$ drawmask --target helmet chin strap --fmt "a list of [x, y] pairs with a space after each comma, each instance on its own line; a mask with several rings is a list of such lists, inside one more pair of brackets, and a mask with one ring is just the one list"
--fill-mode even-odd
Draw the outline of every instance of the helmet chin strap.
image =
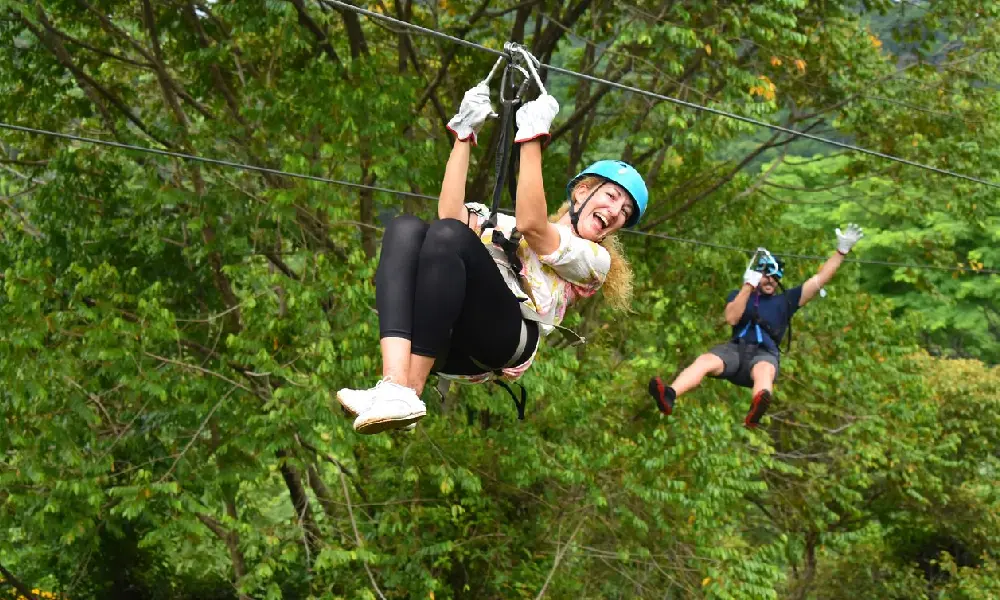
[[569, 212], [571, 220], [571, 224], [574, 231], [579, 237], [583, 237], [578, 230], [578, 224], [579, 218], [583, 210], [592, 198], [607, 182], [607, 180], [602, 180], [601, 184], [595, 187], [594, 189], [581, 204], [578, 210], [575, 206], [575, 203], [571, 195], [570, 200]]

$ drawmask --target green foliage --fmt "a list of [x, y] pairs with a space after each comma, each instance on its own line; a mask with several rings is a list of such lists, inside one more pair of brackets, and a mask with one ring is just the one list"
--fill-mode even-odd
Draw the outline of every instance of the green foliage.
[[[979, 362], [931, 357], [920, 346], [996, 361], [995, 310], [997, 278], [847, 264], [820, 299], [796, 316], [794, 349], [784, 359], [774, 407], [759, 432], [741, 428], [748, 392], [714, 380], [680, 401], [673, 418], [660, 418], [643, 392], [649, 375], [671, 375], [728, 333], [720, 312], [746, 258], [715, 249], [629, 235], [623, 240], [637, 277], [634, 311], [624, 317], [591, 300], [568, 318], [590, 341], [581, 349], [550, 338], [527, 376], [528, 419], [518, 423], [506, 395], [488, 386], [450, 389], [442, 403], [428, 390], [430, 413], [414, 432], [358, 437], [332, 400], [333, 389], [372, 385], [379, 370], [374, 284], [380, 226], [400, 211], [433, 217], [430, 203], [4, 131], [0, 144], [2, 293], [0, 297], [0, 564], [30, 586], [76, 600], [130, 593], [147, 598], [836, 598], [846, 589], [864, 597], [988, 598], [997, 595], [999, 372]], [[464, 90], [483, 77], [494, 57], [389, 30], [319, 1], [175, 3], [56, 0], [0, 3], [0, 120], [420, 193], [436, 191], [451, 142], [443, 126]], [[894, 3], [810, 3], [805, 1], [618, 3], [488, 5], [451, 1], [367, 6], [493, 47], [522, 38], [547, 62], [742, 114], [837, 137], [994, 180], [996, 8], [988, 3], [936, 2], [915, 12]], [[566, 178], [595, 157], [624, 156], [647, 174], [653, 200], [646, 225], [667, 233], [739, 246], [828, 255], [836, 226], [854, 219], [867, 227], [860, 258], [997, 267], [997, 195], [984, 189], [852, 156], [805, 162], [816, 145], [790, 146], [747, 125], [549, 73], [546, 83], [564, 107], [544, 163], [550, 205], [560, 204]], [[487, 127], [470, 178], [469, 199], [485, 199], [493, 166]], [[790, 260], [787, 281], [801, 282], [816, 271], [812, 262]], [[900, 57], [924, 61], [899, 70]]]
[[[1000, 291], [1000, 275], [995, 274], [1000, 257], [996, 249], [998, 194], [974, 192], [971, 198], [956, 195], [954, 189], [922, 185], [904, 179], [903, 184], [884, 176], [856, 177], [860, 165], [850, 157], [840, 156], [797, 164], [791, 160], [770, 172], [767, 184], [772, 199], [793, 205], [784, 216], [788, 222], [801, 226], [825, 225], [831, 228], [849, 220], [865, 223], [864, 259], [909, 264], [917, 262], [943, 268], [939, 270], [899, 266], [866, 265], [861, 273], [866, 289], [890, 298], [897, 314], [921, 315], [922, 341], [935, 353], [951, 356], [973, 356], [994, 365], [1000, 357], [999, 316], [995, 300]], [[970, 269], [966, 274], [954, 273], [953, 268]], [[772, 162], [763, 169], [780, 166]]]

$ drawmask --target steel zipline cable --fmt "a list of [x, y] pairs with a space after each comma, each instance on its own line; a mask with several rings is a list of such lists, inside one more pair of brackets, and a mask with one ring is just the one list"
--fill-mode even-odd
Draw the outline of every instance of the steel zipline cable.
[[[970, 267], [955, 267], [941, 266], [923, 263], [913, 263], [845, 258], [844, 262], [866, 265], [886, 266], [897, 268], [909, 268], [923, 270], [936, 270], [952, 272], [965, 272], [977, 274], [1000, 274], [1000, 270], [987, 268], [977, 269]], [[738, 251], [745, 254], [753, 254], [754, 250], [728, 245], [714, 243], [691, 239], [672, 236], [655, 232], [647, 232], [636, 230], [621, 230], [628, 233], [719, 249]], [[774, 256], [803, 260], [818, 261], [826, 261], [830, 256], [811, 255], [777, 252], [772, 252]]]
[[238, 169], [332, 184], [361, 189], [368, 189], [397, 195], [423, 198], [436, 199], [435, 197], [414, 193], [322, 177], [241, 163], [225, 160], [210, 158], [178, 152], [132, 145], [106, 140], [75, 135], [16, 125], [0, 122], [0, 129], [4, 129], [45, 136], [141, 152]]
[[[1000, 183], [982, 179], [854, 145], [763, 121], [672, 97], [639, 88], [543, 63], [538, 65], [558, 73], [664, 101], [696, 110], [724, 117], [798, 137], [808, 139], [836, 147], [877, 157], [917, 168], [999, 189]], [[494, 49], [438, 31], [420, 26], [338, 0], [322, 0], [326, 4], [415, 31], [496, 55], [505, 56], [505, 52]]]
[[[401, 196], [411, 197], [436, 201], [439, 197], [430, 195], [381, 187], [324, 177], [304, 174], [184, 153], [151, 148], [22, 126], [0, 122], [0, 128], [29, 134], [40, 135], [146, 153], [242, 170], [331, 184], [356, 189], [363, 189]], [[938, 270], [979, 274], [1000, 274], [1000, 270], [988, 269], [974, 269], [970, 267], [949, 267], [926, 264], [885, 261], [873, 261], [847, 258], [845, 262], [905, 268]], [[688, 244], [752, 254], [754, 250], [734, 246], [678, 237], [654, 232], [646, 232], [630, 229], [623, 229], [623, 233], [656, 238]], [[780, 253], [774, 255], [792, 258], [823, 261], [828, 257], [821, 256]]]

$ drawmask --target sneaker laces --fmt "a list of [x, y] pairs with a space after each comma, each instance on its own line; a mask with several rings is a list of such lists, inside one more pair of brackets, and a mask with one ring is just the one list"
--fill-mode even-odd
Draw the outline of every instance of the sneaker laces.
[[372, 394], [378, 392], [380, 388], [384, 385], [389, 386], [395, 386], [403, 390], [407, 390], [413, 392], [415, 395], [415, 390], [407, 386], [398, 383], [393, 380], [392, 376], [384, 376], [381, 380], [377, 382], [375, 386], [369, 390]]
[[380, 379], [371, 390], [376, 391], [385, 384], [391, 384], [399, 386], [399, 384], [394, 381], [392, 376], [387, 375]]

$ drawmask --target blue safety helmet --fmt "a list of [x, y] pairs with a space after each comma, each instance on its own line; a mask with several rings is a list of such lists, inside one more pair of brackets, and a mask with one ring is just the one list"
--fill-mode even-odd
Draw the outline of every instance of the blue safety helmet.
[[634, 167], [622, 161], [616, 160], [602, 160], [594, 163], [582, 171], [567, 184], [567, 197], [571, 199], [571, 193], [573, 188], [580, 180], [589, 175], [599, 177], [618, 184], [628, 192], [633, 202], [634, 209], [624, 227], [632, 227], [638, 223], [646, 209], [648, 201], [648, 190], [642, 177]]
[[784, 264], [782, 260], [768, 254], [760, 257], [754, 269], [766, 275], [771, 276], [779, 280], [783, 277], [783, 268]]

